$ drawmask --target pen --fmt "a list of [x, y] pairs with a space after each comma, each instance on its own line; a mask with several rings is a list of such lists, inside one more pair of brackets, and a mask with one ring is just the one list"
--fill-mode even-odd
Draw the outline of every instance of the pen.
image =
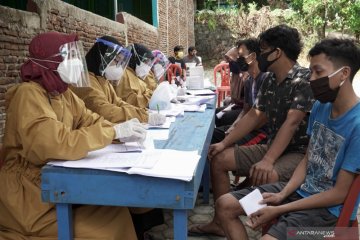
[[159, 113], [159, 105], [157, 103], [156, 108], [157, 106], [158, 115]]

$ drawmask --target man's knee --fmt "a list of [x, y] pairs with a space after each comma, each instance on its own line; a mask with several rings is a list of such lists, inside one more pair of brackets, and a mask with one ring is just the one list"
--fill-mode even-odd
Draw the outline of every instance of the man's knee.
[[223, 195], [218, 198], [215, 204], [215, 207], [216, 211], [220, 218], [226, 217], [230, 217], [235, 218], [233, 217], [238, 217], [240, 208], [241, 208], [236, 198], [229, 193]]
[[232, 150], [231, 148], [227, 149], [226, 149], [213, 157], [210, 164], [213, 171], [222, 171], [220, 172], [227, 171], [233, 171], [236, 165], [235, 163], [235, 159], [234, 158], [230, 156], [230, 154]]
[[273, 170], [269, 177], [267, 184], [268, 183], [272, 183], [279, 182], [279, 174], [274, 170]]

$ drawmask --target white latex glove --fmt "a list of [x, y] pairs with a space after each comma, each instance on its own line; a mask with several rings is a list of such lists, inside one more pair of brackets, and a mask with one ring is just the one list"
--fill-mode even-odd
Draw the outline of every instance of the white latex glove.
[[145, 141], [146, 135], [146, 127], [140, 123], [138, 119], [134, 118], [133, 119], [126, 121], [126, 122], [115, 125], [114, 127], [116, 134], [115, 138], [120, 140], [122, 142], [139, 142], [141, 143]]
[[164, 124], [166, 120], [166, 117], [163, 115], [159, 113], [149, 113], [149, 117], [148, 121], [149, 125], [155, 126]]

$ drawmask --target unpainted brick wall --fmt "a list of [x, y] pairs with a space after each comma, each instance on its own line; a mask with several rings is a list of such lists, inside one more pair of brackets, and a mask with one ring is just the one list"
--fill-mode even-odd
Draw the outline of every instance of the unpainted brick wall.
[[[10, 8], [0, 5], [0, 115], [0, 142], [2, 142], [5, 124], [5, 94], [8, 89], [15, 84], [21, 82], [19, 73], [20, 67], [28, 57], [28, 46], [32, 38], [39, 33], [49, 31], [55, 31], [67, 33], [76, 33], [84, 43], [84, 50], [87, 51], [92, 45], [97, 37], [105, 35], [110, 35], [116, 37], [121, 43], [125, 44], [136, 42], [144, 44], [151, 49], [160, 49], [167, 55], [171, 54], [174, 46], [180, 44], [186, 47], [195, 43], [193, 20], [194, 14], [193, 10], [194, 6], [192, 0], [158, 0], [158, 16], [159, 28], [154, 27], [126, 13], [122, 14], [126, 16], [124, 23], [116, 22], [68, 4], [59, 0], [29, 0], [30, 3], [29, 8], [34, 10], [34, 12], [23, 11]], [[176, 9], [180, 6], [181, 9]]]

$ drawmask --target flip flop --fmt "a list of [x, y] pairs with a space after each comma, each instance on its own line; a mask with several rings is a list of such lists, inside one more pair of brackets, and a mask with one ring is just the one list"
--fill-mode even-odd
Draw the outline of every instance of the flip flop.
[[199, 227], [202, 225], [195, 225], [189, 229], [188, 232], [188, 236], [197, 237], [209, 237], [213, 236], [218, 237], [225, 237], [224, 235], [220, 235], [215, 233], [206, 232]]

